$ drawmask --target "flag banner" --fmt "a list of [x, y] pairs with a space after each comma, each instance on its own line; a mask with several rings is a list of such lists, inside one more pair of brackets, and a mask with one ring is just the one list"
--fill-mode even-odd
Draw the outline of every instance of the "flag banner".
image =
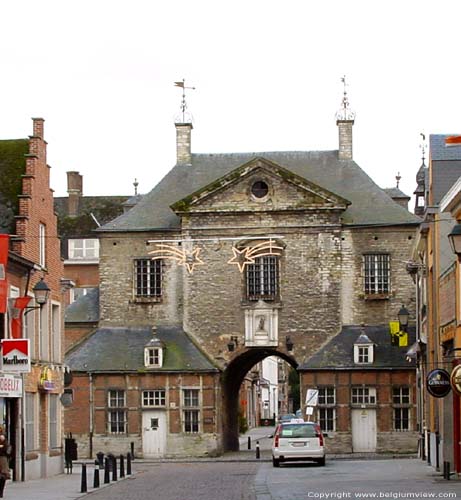
[[11, 316], [11, 338], [17, 339], [22, 337], [22, 319], [24, 310], [27, 306], [31, 299], [31, 297], [19, 297], [14, 300], [13, 311]]
[[399, 344], [397, 344], [401, 347], [405, 347], [408, 346], [408, 333], [404, 332], [399, 332]]
[[8, 258], [9, 240], [9, 235], [4, 234], [0, 234], [0, 313], [6, 313], [7, 309], [7, 305], [8, 289], [6, 275], [6, 270]]

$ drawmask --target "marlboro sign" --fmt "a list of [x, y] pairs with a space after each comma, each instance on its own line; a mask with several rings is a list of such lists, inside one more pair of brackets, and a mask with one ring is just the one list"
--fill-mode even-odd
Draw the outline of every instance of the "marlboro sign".
[[29, 353], [29, 339], [4, 339], [1, 341], [2, 349], [2, 353], [1, 357], [2, 363], [2, 369], [4, 372], [17, 373], [31, 372], [31, 365]]

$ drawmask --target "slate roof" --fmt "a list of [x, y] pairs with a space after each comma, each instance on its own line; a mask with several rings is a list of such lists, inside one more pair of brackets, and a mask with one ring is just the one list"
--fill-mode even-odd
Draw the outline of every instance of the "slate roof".
[[[392, 345], [388, 325], [370, 326], [355, 326], [348, 325], [343, 327], [342, 331], [331, 340], [315, 354], [297, 368], [302, 371], [317, 370], [368, 370], [398, 368], [401, 369], [414, 369], [415, 365], [413, 361], [409, 362], [406, 358], [406, 353], [415, 341], [415, 329], [411, 327], [409, 329], [408, 347], [401, 347]], [[359, 336], [364, 333], [375, 344], [374, 361], [371, 365], [358, 365], [354, 363], [353, 346], [356, 342]]]
[[367, 225], [381, 224], [386, 225], [419, 223], [420, 219], [395, 203], [390, 203], [388, 195], [372, 181], [370, 177], [353, 161], [339, 161], [337, 151], [323, 151], [321, 152], [274, 152], [219, 154], [192, 154], [192, 165], [177, 165], [131, 210], [97, 230], [101, 232], [126, 231], [174, 230], [179, 228], [179, 219], [169, 207], [174, 203], [229, 173], [238, 167], [255, 158], [265, 158], [351, 202], [344, 216], [344, 224]]
[[65, 315], [65, 323], [76, 323], [95, 322], [99, 321], [99, 288], [95, 287], [88, 290], [87, 294], [80, 297], [66, 308]]
[[411, 197], [406, 194], [396, 187], [392, 187], [394, 188], [386, 188], [382, 189], [392, 198], [399, 199], [406, 199], [410, 200]]
[[217, 372], [218, 370], [193, 343], [184, 331], [179, 326], [157, 326], [156, 335], [165, 345], [163, 367], [152, 369], [144, 367], [144, 347], [153, 337], [152, 328], [147, 326], [145, 327], [106, 327], [100, 328], [66, 355], [65, 361], [72, 371], [111, 372], [189, 372]]
[[446, 147], [445, 140], [448, 136], [460, 134], [438, 134], [436, 135], [430, 135], [429, 141], [430, 143], [430, 151], [432, 175], [432, 189], [433, 203], [437, 205], [461, 175], [461, 146], [454, 146]]
[[18, 214], [19, 210], [19, 201], [18, 197], [22, 192], [22, 176], [25, 172], [26, 163], [25, 156], [29, 151], [29, 143], [28, 139], [14, 139], [12, 140], [0, 140], [0, 233], [9, 234], [14, 234], [16, 229], [14, 216]]

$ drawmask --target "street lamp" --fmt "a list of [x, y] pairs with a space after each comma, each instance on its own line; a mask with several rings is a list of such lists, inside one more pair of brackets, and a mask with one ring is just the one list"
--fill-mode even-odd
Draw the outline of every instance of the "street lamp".
[[457, 223], [453, 228], [449, 235], [448, 236], [453, 252], [459, 257], [461, 256], [461, 224]]
[[291, 352], [293, 350], [294, 344], [290, 337], [291, 336], [286, 336], [286, 347], [288, 352]]
[[409, 317], [409, 313], [407, 309], [406, 309], [404, 305], [403, 304], [399, 311], [397, 316], [402, 330], [405, 331], [408, 325]]
[[32, 290], [34, 294], [34, 299], [36, 304], [39, 304], [35, 306], [29, 306], [25, 308], [24, 316], [25, 315], [32, 310], [39, 309], [47, 302], [50, 294], [50, 289], [42, 277], [39, 282], [34, 286]]
[[42, 277], [39, 282], [34, 286], [33, 290], [35, 301], [40, 306], [44, 305], [47, 302], [50, 292], [51, 291], [46, 283]]

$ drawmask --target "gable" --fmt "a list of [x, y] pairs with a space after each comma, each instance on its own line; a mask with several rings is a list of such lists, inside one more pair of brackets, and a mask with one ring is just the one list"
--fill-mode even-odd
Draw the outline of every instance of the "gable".
[[345, 210], [350, 202], [339, 196], [297, 175], [275, 163], [262, 158], [257, 158], [235, 169], [226, 175], [173, 204], [171, 208], [177, 213], [212, 212], [243, 212], [328, 209]]

